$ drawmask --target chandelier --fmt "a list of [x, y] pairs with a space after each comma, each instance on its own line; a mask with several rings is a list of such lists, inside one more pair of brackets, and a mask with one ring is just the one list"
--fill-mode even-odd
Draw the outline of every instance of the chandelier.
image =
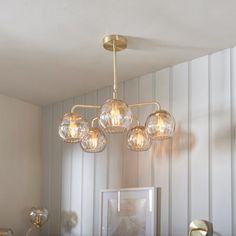
[[[175, 122], [173, 117], [168, 111], [162, 110], [159, 101], [154, 101], [132, 104], [128, 104], [117, 98], [117, 52], [124, 50], [127, 46], [127, 40], [124, 36], [118, 35], [109, 35], [104, 37], [103, 42], [103, 47], [107, 50], [112, 51], [113, 55], [113, 97], [104, 102], [101, 106], [97, 105], [88, 105], [76, 104], [71, 108], [71, 112], [64, 115], [58, 131], [59, 135], [62, 139], [64, 141], [68, 143], [80, 143], [82, 149], [86, 152], [95, 153], [103, 151], [105, 149], [107, 142], [106, 134], [113, 133], [120, 133], [127, 132], [127, 139], [126, 137], [127, 148], [133, 151], [147, 151], [151, 146], [153, 140], [161, 140], [171, 138], [173, 135], [175, 127]], [[137, 118], [133, 114], [131, 109], [135, 107], [150, 106], [156, 106], [156, 110], [148, 116], [144, 125], [141, 125]], [[83, 118], [76, 110], [78, 108], [95, 109], [99, 109], [99, 115], [93, 119], [90, 123]]]

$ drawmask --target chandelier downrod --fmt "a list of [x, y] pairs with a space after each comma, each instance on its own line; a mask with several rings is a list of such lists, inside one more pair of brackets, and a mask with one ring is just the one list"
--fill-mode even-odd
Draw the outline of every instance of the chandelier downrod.
[[113, 56], [113, 99], [117, 99], [118, 86], [117, 85], [117, 52], [126, 49], [127, 45], [127, 40], [124, 36], [118, 35], [107, 35], [109, 36], [105, 36], [103, 40], [103, 47], [107, 50], [112, 52]]
[[117, 62], [116, 49], [115, 40], [113, 40], [113, 99], [117, 99]]

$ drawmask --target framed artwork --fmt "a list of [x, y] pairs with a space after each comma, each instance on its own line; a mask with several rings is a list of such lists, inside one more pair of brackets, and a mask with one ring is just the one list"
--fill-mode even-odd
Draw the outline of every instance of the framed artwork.
[[104, 190], [101, 191], [100, 208], [100, 229], [99, 227], [100, 236], [157, 236], [159, 231], [158, 210], [158, 197], [160, 190], [152, 187], [148, 188], [136, 188], [126, 189]]

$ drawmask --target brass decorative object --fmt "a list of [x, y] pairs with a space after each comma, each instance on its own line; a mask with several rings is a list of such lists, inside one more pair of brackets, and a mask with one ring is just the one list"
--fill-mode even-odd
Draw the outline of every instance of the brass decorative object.
[[12, 230], [11, 229], [1, 228], [0, 229], [0, 236], [14, 236], [14, 234]]
[[30, 236], [32, 232], [35, 228], [40, 230], [43, 225], [47, 222], [48, 218], [48, 214], [49, 214], [47, 209], [45, 208], [33, 207], [30, 212], [29, 214], [30, 220], [33, 225], [32, 227], [28, 229], [26, 236]]
[[205, 220], [195, 220], [191, 222], [189, 226], [189, 236], [213, 236], [213, 228], [212, 223], [209, 222]]
[[[124, 36], [118, 35], [107, 35], [109, 36], [105, 36], [103, 40], [103, 46], [106, 50], [113, 51], [113, 50], [117, 51], [121, 51], [127, 48], [127, 40]], [[113, 45], [115, 44], [115, 49]]]
[[[113, 60], [113, 90], [112, 97], [106, 101], [101, 105], [87, 105], [77, 104], [72, 107], [70, 113], [65, 114], [58, 131], [62, 140], [68, 143], [79, 143], [85, 152], [92, 152], [94, 153], [104, 151], [106, 144], [106, 139], [105, 134], [114, 133], [122, 133], [128, 131], [127, 142], [127, 146], [130, 150], [137, 151], [147, 151], [151, 145], [151, 140], [161, 140], [172, 137], [175, 129], [175, 121], [173, 117], [169, 112], [162, 110], [158, 101], [150, 101], [133, 104], [128, 104], [124, 101], [118, 99], [117, 72], [117, 53], [127, 48], [127, 39], [121, 35], [108, 35], [103, 38], [103, 48], [112, 52]], [[135, 117], [132, 112], [132, 107], [141, 107], [144, 106], [155, 106], [154, 112], [149, 116], [144, 126], [140, 125], [133, 127]], [[98, 116], [94, 118], [91, 123], [91, 127], [88, 127], [88, 122], [85, 120], [75, 111], [78, 108], [95, 109], [99, 109]], [[139, 130], [143, 131], [141, 136], [139, 132], [132, 132], [132, 141], [130, 138], [130, 132], [132, 128], [132, 131]], [[137, 140], [140, 144], [141, 138], [145, 139], [141, 146], [137, 146]], [[97, 126], [94, 125], [94, 120], [97, 120]], [[95, 132], [91, 133], [96, 129], [96, 135], [91, 136]]]

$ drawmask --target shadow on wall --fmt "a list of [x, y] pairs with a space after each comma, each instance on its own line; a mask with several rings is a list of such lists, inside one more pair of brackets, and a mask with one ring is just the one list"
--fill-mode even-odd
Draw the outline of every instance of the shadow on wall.
[[221, 234], [214, 232], [213, 231], [213, 236], [221, 236]]
[[[216, 131], [213, 141], [215, 146], [218, 150], [222, 150], [223, 151], [228, 149], [231, 142], [231, 128], [229, 127], [223, 127]], [[236, 129], [234, 126], [232, 129], [232, 134], [235, 138], [236, 131], [235, 133]]]
[[70, 233], [70, 234], [72, 233], [72, 229], [75, 228], [78, 223], [78, 217], [76, 213], [77, 212], [70, 211], [66, 212], [68, 211], [63, 211], [62, 214], [62, 221], [63, 227], [66, 233]]
[[[224, 110], [219, 110], [215, 111], [211, 114], [212, 118], [210, 123], [207, 124], [211, 126], [211, 134], [210, 138], [212, 143], [217, 151], [222, 151], [229, 150], [229, 147], [232, 141], [232, 139], [234, 140], [236, 136], [236, 125], [233, 119], [232, 121], [231, 121], [229, 109], [225, 108]], [[195, 119], [202, 118], [200, 117], [196, 117]]]
[[192, 150], [196, 144], [196, 139], [194, 135], [193, 134], [186, 131], [179, 126], [176, 130], [174, 135], [172, 139], [155, 142], [153, 144], [153, 153], [155, 153], [155, 156], [166, 156], [170, 154], [171, 153], [176, 157], [178, 157], [181, 153], [182, 152], [188, 150]]

